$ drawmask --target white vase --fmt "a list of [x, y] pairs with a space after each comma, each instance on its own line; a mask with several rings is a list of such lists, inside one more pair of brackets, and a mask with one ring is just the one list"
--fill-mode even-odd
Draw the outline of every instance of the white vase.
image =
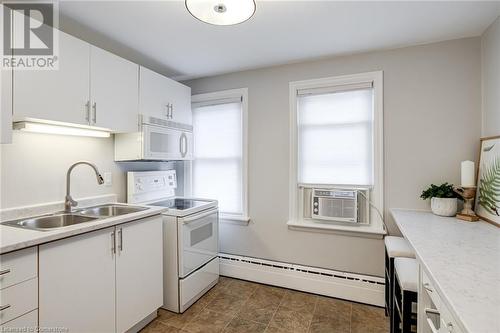
[[457, 198], [440, 198], [435, 197], [431, 198], [431, 208], [432, 212], [436, 215], [443, 216], [455, 216], [457, 212]]

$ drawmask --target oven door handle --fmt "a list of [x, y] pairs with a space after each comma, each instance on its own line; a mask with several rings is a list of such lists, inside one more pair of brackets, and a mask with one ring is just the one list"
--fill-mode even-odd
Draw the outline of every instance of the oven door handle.
[[182, 219], [182, 223], [185, 224], [189, 224], [189, 223], [199, 219], [213, 214], [218, 212], [218, 209], [216, 208], [203, 213], [190, 216]]

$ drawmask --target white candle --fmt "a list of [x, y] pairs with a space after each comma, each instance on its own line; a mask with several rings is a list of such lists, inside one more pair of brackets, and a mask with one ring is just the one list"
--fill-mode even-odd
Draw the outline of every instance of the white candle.
[[461, 164], [461, 187], [472, 187], [476, 185], [475, 183], [474, 162], [470, 161], [462, 161]]

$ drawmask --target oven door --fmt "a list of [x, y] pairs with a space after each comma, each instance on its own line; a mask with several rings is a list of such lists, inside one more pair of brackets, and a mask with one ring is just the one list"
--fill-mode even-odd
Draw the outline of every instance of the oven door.
[[143, 125], [144, 155], [144, 159], [155, 160], [187, 160], [192, 159], [192, 133], [181, 129], [148, 125]]
[[178, 219], [178, 232], [179, 230], [178, 251], [179, 277], [184, 278], [197, 269], [205, 264], [218, 255], [218, 208], [205, 211]]

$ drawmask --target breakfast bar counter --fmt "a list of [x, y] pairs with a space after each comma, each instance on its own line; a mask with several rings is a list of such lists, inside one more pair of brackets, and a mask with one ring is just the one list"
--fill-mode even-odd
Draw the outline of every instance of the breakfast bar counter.
[[500, 229], [488, 223], [481, 221], [472, 223], [459, 220], [455, 218], [436, 216], [430, 212], [396, 209], [392, 209], [391, 213], [402, 234], [407, 240], [415, 251], [417, 259], [423, 272], [427, 276], [458, 326], [458, 331], [476, 333], [500, 332]]

